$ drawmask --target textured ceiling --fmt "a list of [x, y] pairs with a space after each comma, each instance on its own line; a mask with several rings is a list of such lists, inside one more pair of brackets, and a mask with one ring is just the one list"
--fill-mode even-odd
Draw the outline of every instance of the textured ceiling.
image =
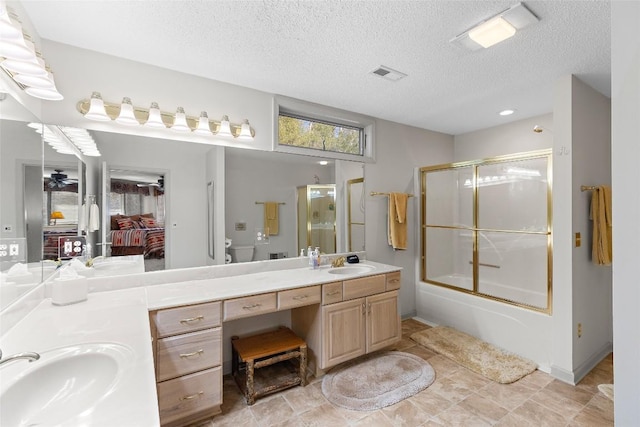
[[[560, 76], [573, 74], [605, 95], [610, 96], [610, 3], [606, 1], [528, 1], [524, 3], [541, 21], [490, 49], [467, 52], [449, 43], [450, 39], [481, 21], [513, 5], [515, 1], [202, 1], [26, 1], [22, 4], [39, 34], [43, 38], [178, 71], [323, 104], [406, 124], [451, 134], [459, 134], [553, 111], [553, 85]], [[394, 83], [369, 73], [381, 64], [409, 75], [402, 80]], [[507, 118], [496, 115], [505, 108], [517, 109], [517, 113]]]

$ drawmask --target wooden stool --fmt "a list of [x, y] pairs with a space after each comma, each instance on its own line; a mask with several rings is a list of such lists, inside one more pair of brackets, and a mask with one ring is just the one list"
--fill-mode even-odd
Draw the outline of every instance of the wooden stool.
[[[305, 341], [298, 337], [289, 328], [281, 327], [277, 330], [243, 338], [235, 336], [231, 337], [232, 347], [232, 374], [241, 390], [244, 394], [248, 405], [254, 405], [256, 398], [281, 390], [298, 385], [305, 386], [306, 382], [307, 348]], [[254, 383], [254, 370], [292, 359], [298, 358], [298, 368], [295, 373], [274, 384], [267, 384], [257, 389]]]

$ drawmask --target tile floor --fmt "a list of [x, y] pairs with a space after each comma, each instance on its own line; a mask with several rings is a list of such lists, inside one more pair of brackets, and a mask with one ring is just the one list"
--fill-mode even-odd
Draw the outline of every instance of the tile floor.
[[412, 353], [425, 359], [435, 368], [436, 380], [431, 386], [414, 396], [392, 406], [369, 412], [350, 411], [334, 406], [326, 400], [321, 391], [321, 379], [315, 379], [305, 387], [297, 387], [260, 399], [251, 407], [247, 406], [234, 381], [227, 375], [224, 379], [224, 401], [221, 414], [210, 420], [196, 424], [198, 427], [227, 426], [237, 427], [298, 426], [501, 426], [506, 427], [541, 426], [598, 426], [613, 426], [613, 402], [597, 390], [598, 384], [613, 382], [613, 359], [611, 354], [606, 358], [576, 386], [566, 384], [538, 371], [512, 384], [504, 385], [493, 382], [413, 342], [409, 337], [412, 333], [430, 327], [412, 319], [402, 321], [403, 339], [394, 349]]

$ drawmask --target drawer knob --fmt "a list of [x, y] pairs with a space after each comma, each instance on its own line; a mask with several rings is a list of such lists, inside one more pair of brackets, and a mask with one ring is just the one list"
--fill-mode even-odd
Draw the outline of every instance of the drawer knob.
[[390, 283], [395, 283], [399, 282], [399, 279], [394, 279], [390, 280]]
[[186, 324], [203, 320], [204, 319], [204, 315], [201, 315], [194, 317], [180, 320], [180, 323], [185, 324]]
[[309, 295], [300, 295], [302, 296], [297, 296], [293, 297], [293, 300], [303, 300], [309, 297], [307, 296]]
[[334, 291], [332, 291], [325, 294], [327, 296], [331, 296], [339, 294], [341, 292], [338, 290]]
[[199, 397], [205, 393], [202, 391], [198, 391], [200, 392], [191, 395], [180, 397], [180, 401], [186, 401], [194, 399]]
[[180, 354], [180, 357], [183, 358], [187, 358], [195, 356], [199, 356], [204, 353], [204, 350], [202, 349], [198, 350], [198, 351], [190, 353], [184, 353]]
[[241, 307], [246, 310], [250, 310], [261, 306], [263, 304], [257, 303], [255, 304]]

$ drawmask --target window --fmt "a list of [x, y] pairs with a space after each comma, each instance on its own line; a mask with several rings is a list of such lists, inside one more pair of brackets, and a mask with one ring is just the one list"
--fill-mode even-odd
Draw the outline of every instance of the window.
[[276, 151], [280, 151], [349, 160], [356, 160], [360, 161], [373, 160], [373, 141], [374, 119], [344, 111], [296, 100], [279, 97], [275, 97], [276, 122], [274, 139]]

